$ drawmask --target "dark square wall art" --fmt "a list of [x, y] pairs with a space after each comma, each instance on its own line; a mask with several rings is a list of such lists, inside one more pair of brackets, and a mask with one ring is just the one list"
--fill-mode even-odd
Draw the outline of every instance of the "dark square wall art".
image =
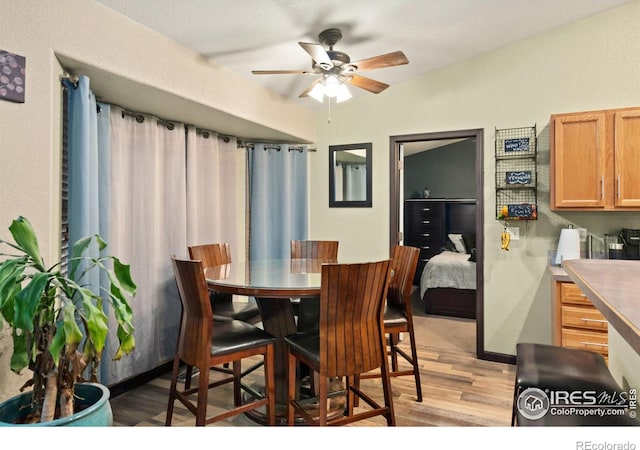
[[24, 103], [25, 99], [26, 61], [24, 56], [17, 55], [4, 50], [0, 50], [0, 99], [20, 103]]

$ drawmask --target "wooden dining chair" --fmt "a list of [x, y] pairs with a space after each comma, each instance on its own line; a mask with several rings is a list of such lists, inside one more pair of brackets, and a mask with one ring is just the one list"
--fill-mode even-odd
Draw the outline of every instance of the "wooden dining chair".
[[[285, 337], [289, 353], [289, 379], [287, 421], [292, 426], [296, 414], [307, 423], [317, 425], [343, 425], [381, 415], [386, 419], [387, 425], [395, 425], [395, 420], [388, 368], [388, 359], [383, 328], [382, 309], [388, 286], [390, 270], [390, 260], [376, 262], [352, 264], [324, 264], [321, 270], [320, 325], [316, 330], [302, 331]], [[296, 364], [299, 360], [320, 375], [318, 398], [302, 399], [296, 395]], [[344, 415], [328, 418], [329, 380], [344, 377], [347, 405]], [[380, 370], [383, 375], [381, 385], [384, 404], [375, 401], [355, 384], [355, 376], [376, 369]], [[360, 411], [354, 411], [354, 400], [357, 396], [369, 405]], [[317, 418], [304, 405], [313, 404], [320, 413]]]
[[[242, 321], [235, 320], [211, 321], [212, 314], [207, 285], [204, 275], [203, 267], [200, 261], [179, 260], [173, 257], [172, 261], [182, 307], [181, 324], [176, 353], [174, 358], [166, 420], [166, 426], [171, 425], [175, 400], [179, 400], [196, 418], [196, 426], [203, 426], [257, 408], [266, 407], [267, 424], [275, 425], [274, 337], [262, 329]], [[252, 395], [252, 400], [243, 403], [235, 399], [235, 407], [222, 413], [207, 417], [208, 393], [210, 389], [229, 383], [240, 386], [240, 363], [242, 359], [262, 354], [264, 365], [265, 390], [263, 397], [254, 390], [246, 391]], [[184, 389], [178, 389], [178, 377], [181, 363], [199, 370], [197, 387], [191, 388], [190, 383], [185, 383]], [[231, 375], [210, 383], [210, 370], [217, 370], [223, 363], [232, 363], [233, 369]], [[190, 397], [196, 393], [195, 403]]]
[[[414, 376], [415, 382], [417, 401], [422, 403], [422, 392], [411, 305], [411, 291], [419, 257], [420, 249], [414, 247], [397, 245], [393, 248], [391, 263], [392, 276], [388, 290], [384, 315], [384, 331], [388, 335], [389, 353], [391, 360], [391, 369], [389, 373], [390, 377], [405, 376]], [[408, 336], [410, 347], [410, 355], [399, 346], [400, 338], [400, 333], [404, 333]], [[381, 376], [380, 371], [361, 375], [358, 379], [377, 378]], [[399, 368], [398, 355], [411, 365], [410, 369]]]
[[[211, 292], [210, 297], [212, 304], [212, 311], [215, 316], [220, 316], [255, 324], [261, 321], [260, 311], [256, 303], [250, 302], [233, 302], [233, 295], [220, 293]], [[189, 255], [191, 260], [201, 260], [204, 268], [231, 263], [231, 252], [229, 243], [213, 243], [193, 246], [188, 246]]]
[[[248, 302], [242, 303], [233, 301], [233, 296], [229, 294], [209, 291], [209, 294], [214, 318], [220, 320], [228, 319], [239, 320], [253, 324], [257, 324], [261, 321], [261, 317], [259, 307], [254, 303]], [[231, 251], [229, 243], [212, 243], [188, 247], [189, 255], [191, 260], [200, 260], [204, 269], [214, 266], [231, 263]], [[258, 361], [237, 375], [240, 379], [253, 372], [263, 364], [263, 361]], [[236, 404], [239, 404], [241, 393], [241, 385], [234, 385], [234, 396], [236, 400]], [[184, 377], [188, 388], [192, 374], [192, 367], [187, 367]], [[228, 368], [228, 364], [224, 364], [223, 368]]]
[[[291, 259], [315, 259], [333, 263], [337, 262], [339, 241], [327, 240], [290, 240], [291, 249], [290, 254]], [[319, 302], [317, 297], [311, 297], [313, 298], [291, 299], [293, 310], [298, 319], [298, 329], [303, 330], [317, 327], [319, 315]]]

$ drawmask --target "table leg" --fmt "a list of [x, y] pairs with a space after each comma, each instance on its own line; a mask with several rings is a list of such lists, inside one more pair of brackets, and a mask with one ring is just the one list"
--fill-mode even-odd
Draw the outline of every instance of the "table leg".
[[288, 389], [288, 352], [287, 345], [284, 340], [284, 337], [297, 331], [293, 310], [290, 301], [287, 299], [255, 298], [260, 308], [263, 328], [277, 339], [275, 345], [275, 378], [276, 404], [283, 405], [286, 409]]

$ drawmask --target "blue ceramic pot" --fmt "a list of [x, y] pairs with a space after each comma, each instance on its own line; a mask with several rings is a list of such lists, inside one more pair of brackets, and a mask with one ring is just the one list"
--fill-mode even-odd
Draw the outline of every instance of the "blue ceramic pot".
[[76, 409], [84, 408], [71, 416], [48, 422], [25, 425], [16, 425], [15, 422], [17, 417], [30, 413], [31, 409], [28, 408], [22, 409], [23, 406], [29, 406], [31, 399], [31, 392], [27, 392], [11, 398], [1, 403], [0, 404], [0, 426], [80, 426], [85, 427], [108, 426], [112, 426], [113, 420], [112, 412], [109, 401], [110, 394], [108, 389], [104, 386], [100, 384], [90, 383], [77, 383], [75, 386], [76, 400], [75, 398]]

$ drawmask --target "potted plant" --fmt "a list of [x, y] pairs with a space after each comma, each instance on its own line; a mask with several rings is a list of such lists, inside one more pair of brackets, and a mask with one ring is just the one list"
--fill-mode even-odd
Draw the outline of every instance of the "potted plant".
[[[19, 408], [28, 411], [28, 418], [12, 418], [13, 423], [44, 422], [69, 422], [74, 414], [74, 397], [104, 397], [104, 392], [98, 395], [87, 390], [85, 386], [75, 382], [97, 383], [97, 370], [108, 335], [108, 317], [103, 308], [103, 301], [110, 303], [118, 325], [117, 336], [119, 344], [114, 360], [134, 350], [132, 312], [128, 298], [135, 296], [136, 286], [130, 275], [130, 267], [113, 256], [90, 257], [89, 248], [97, 248], [102, 255], [107, 245], [99, 235], [88, 236], [72, 244], [66, 274], [60, 261], [49, 267], [44, 263], [32, 225], [25, 217], [18, 217], [8, 228], [15, 242], [0, 241], [0, 284], [0, 328], [4, 319], [12, 330], [13, 350], [10, 365], [12, 371], [19, 373], [27, 367], [33, 374], [20, 390], [32, 387], [31, 391], [8, 400], [0, 406], [0, 421], [6, 422], [7, 412], [1, 408]], [[87, 284], [88, 275], [96, 272], [107, 277], [107, 289]], [[110, 423], [111, 411], [108, 402], [108, 390], [96, 383], [95, 388], [106, 392], [107, 414]], [[75, 391], [78, 386], [85, 389], [81, 396]], [[12, 253], [3, 252], [8, 247]]]

